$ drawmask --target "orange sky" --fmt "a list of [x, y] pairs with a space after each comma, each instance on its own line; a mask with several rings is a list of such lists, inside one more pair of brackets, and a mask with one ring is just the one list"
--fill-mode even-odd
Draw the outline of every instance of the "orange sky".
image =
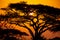
[[[59, 3], [60, 3], [60, 0], [0, 0], [0, 8], [5, 7], [9, 4], [12, 3], [20, 2], [20, 1], [26, 1], [28, 4], [43, 4], [44, 5], [52, 6], [56, 8], [60, 8], [60, 4]], [[55, 34], [53, 33], [54, 35], [52, 35], [52, 33], [48, 31], [47, 31], [47, 33], [45, 32], [45, 37], [48, 37], [49, 36], [49, 39], [50, 37], [54, 36], [55, 38], [56, 34], [60, 37], [59, 35], [60, 34], [60, 32], [59, 33], [55, 33]], [[0, 11], [1, 13], [2, 11]], [[49, 34], [50, 33], [50, 34]], [[48, 34], [48, 35], [47, 34]], [[55, 35], [55, 36], [54, 35]]]
[[60, 0], [0, 0], [0, 9], [1, 7], [5, 7], [10, 3], [14, 3], [22, 1], [25, 1], [29, 4], [42, 4], [55, 7], [58, 8], [60, 8], [60, 3], [59, 5], [60, 1]]

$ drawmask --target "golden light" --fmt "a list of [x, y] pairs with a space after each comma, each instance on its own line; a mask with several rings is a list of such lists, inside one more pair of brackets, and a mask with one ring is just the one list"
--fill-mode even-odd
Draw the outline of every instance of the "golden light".
[[29, 15], [33, 15], [35, 13], [31, 12], [33, 13], [29, 13]]
[[34, 18], [33, 21], [36, 22], [37, 22], [37, 18]]
[[34, 12], [32, 12], [28, 14], [30, 15], [29, 16], [37, 17], [36, 16], [38, 15]]

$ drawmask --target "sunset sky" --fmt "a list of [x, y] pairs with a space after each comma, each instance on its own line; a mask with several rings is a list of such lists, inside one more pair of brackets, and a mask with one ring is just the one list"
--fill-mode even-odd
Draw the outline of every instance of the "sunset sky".
[[45, 5], [52, 6], [56, 8], [60, 8], [60, 0], [0, 0], [0, 9], [2, 7], [6, 7], [8, 4], [13, 3], [20, 2], [21, 1], [25, 1], [29, 4], [41, 4]]
[[[51, 6], [57, 8], [59, 8], [60, 10], [60, 0], [0, 0], [0, 8], [3, 8], [8, 6], [8, 4], [13, 3], [17, 3], [21, 1], [24, 1], [28, 3], [26, 4], [32, 4], [36, 5], [39, 4]], [[53, 33], [55, 32], [50, 32], [49, 30], [45, 32], [45, 35], [43, 32], [44, 37], [48, 38], [46, 37], [50, 38], [53, 37], [53, 39], [56, 35], [57, 36], [60, 37], [59, 35], [60, 33], [60, 31], [58, 32]], [[3, 14], [3, 11], [0, 10], [0, 14], [2, 12]], [[48, 35], [47, 36], [47, 34], [48, 34]]]

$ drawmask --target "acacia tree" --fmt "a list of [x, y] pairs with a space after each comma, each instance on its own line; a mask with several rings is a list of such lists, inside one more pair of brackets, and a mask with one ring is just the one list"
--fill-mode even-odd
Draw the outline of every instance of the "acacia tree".
[[[3, 8], [3, 10], [6, 10], [7, 11], [7, 14], [4, 16], [4, 19], [5, 17], [8, 17], [8, 18], [15, 18], [15, 20], [10, 20], [8, 21], [10, 24], [15, 24], [21, 27], [26, 28], [29, 32], [31, 35], [33, 39], [32, 40], [44, 40], [43, 37], [41, 37], [42, 33], [44, 33], [46, 30], [54, 30], [54, 31], [60, 31], [60, 27], [59, 27], [60, 26], [60, 20], [57, 19], [57, 16], [60, 16], [59, 12], [60, 13], [60, 9], [54, 8], [53, 7], [49, 7], [49, 6], [43, 6], [43, 5], [28, 5], [28, 4], [20, 4], [21, 3], [11, 4], [9, 6], [8, 9], [5, 9]], [[27, 24], [30, 26], [34, 29], [34, 32], [26, 24]], [[57, 30], [55, 30], [57, 28]], [[56, 14], [56, 13], [58, 13]], [[59, 28], [59, 30], [58, 29]], [[9, 11], [10, 10], [10, 11]], [[55, 29], [54, 29], [55, 28]]]

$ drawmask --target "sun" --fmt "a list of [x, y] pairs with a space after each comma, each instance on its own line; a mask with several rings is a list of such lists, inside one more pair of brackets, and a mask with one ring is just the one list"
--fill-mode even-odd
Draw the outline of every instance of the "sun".
[[34, 13], [32, 12], [28, 14], [32, 16]]

